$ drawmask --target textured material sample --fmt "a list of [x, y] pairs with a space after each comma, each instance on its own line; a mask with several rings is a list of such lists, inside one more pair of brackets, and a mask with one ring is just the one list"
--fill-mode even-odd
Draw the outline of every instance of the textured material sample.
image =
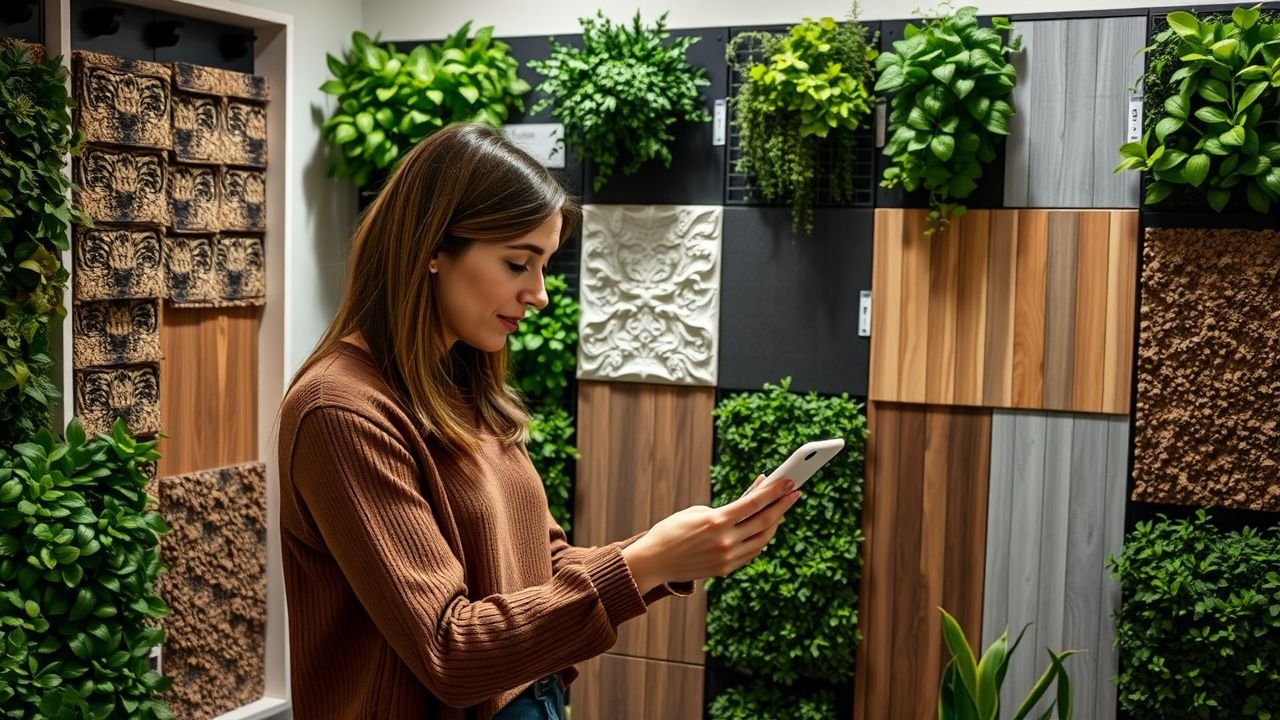
[[224, 105], [220, 99], [176, 94], [173, 99], [174, 108], [172, 118], [174, 156], [180, 162], [215, 164], [220, 162], [224, 143], [223, 122]]
[[207, 236], [167, 236], [164, 240], [164, 276], [167, 298], [177, 303], [211, 303], [219, 299], [219, 287], [214, 270], [215, 238]]
[[696, 720], [704, 715], [704, 671], [698, 666], [606, 654], [580, 664], [581, 676], [571, 687], [571, 713], [573, 720]]
[[162, 475], [182, 474], [208, 468], [239, 464], [259, 458], [258, 437], [258, 334], [261, 312], [256, 308], [183, 309], [167, 306], [163, 314], [160, 337], [165, 357], [160, 366], [161, 388], [161, 419], [166, 434], [160, 466]]
[[788, 208], [725, 207], [724, 217], [719, 356], [717, 385], [722, 389], [759, 390], [765, 382], [774, 383], [791, 376], [793, 392], [843, 393], [866, 398], [870, 339], [858, 336], [858, 319], [861, 292], [871, 290], [874, 211], [869, 209], [817, 208], [813, 234], [799, 237], [792, 232]]
[[988, 410], [910, 406], [872, 402], [869, 409], [865, 497], [863, 509], [864, 563], [859, 619], [864, 638], [858, 649], [855, 678], [855, 718], [919, 720], [936, 716], [935, 686], [945, 661], [939, 606], [955, 616], [973, 645], [981, 634], [991, 418]]
[[170, 169], [169, 206], [174, 232], [216, 232], [219, 228], [219, 177], [217, 169], [212, 167], [191, 165], [172, 165]]
[[250, 170], [223, 168], [221, 172], [220, 187], [220, 227], [223, 232], [265, 232], [266, 215], [265, 206], [266, 198], [264, 173]]
[[74, 263], [74, 296], [77, 301], [161, 297], [164, 293], [164, 282], [161, 264], [161, 242], [159, 233], [154, 229], [131, 228], [127, 229], [77, 228], [75, 234]]
[[216, 239], [214, 265], [221, 299], [231, 301], [262, 299], [265, 294], [263, 243], [262, 237], [244, 236], [223, 236]]
[[1280, 329], [1280, 231], [1150, 229], [1145, 243], [1138, 366], [1138, 390], [1133, 499], [1142, 501], [1280, 511]]
[[222, 164], [264, 168], [267, 162], [267, 143], [266, 110], [262, 105], [232, 100], [227, 102], [224, 113], [224, 147], [220, 159]]
[[163, 153], [146, 151], [119, 151], [90, 146], [76, 162], [76, 181], [80, 188], [77, 199], [80, 208], [95, 221], [109, 223], [127, 223], [166, 226], [170, 224], [168, 208], [167, 185], [168, 164]]
[[152, 363], [161, 360], [159, 328], [159, 303], [155, 300], [129, 300], [82, 303], [76, 306], [74, 311], [73, 356], [75, 369], [101, 366]]
[[583, 231], [580, 343], [578, 370], [579, 378], [704, 385], [716, 385], [722, 208], [705, 206], [610, 206], [588, 205], [584, 208]]
[[172, 148], [170, 127], [171, 73], [168, 65], [136, 60], [130, 60], [92, 52], [78, 51], [73, 53], [77, 107], [77, 126], [85, 135], [87, 141], [163, 149]]
[[109, 431], [116, 418], [122, 418], [133, 435], [154, 434], [160, 432], [160, 415], [159, 382], [156, 366], [131, 366], [121, 368], [78, 370], [75, 374], [75, 411], [89, 435]]
[[[674, 512], [692, 505], [709, 504], [710, 468], [714, 438], [714, 390], [629, 383], [582, 382], [578, 392], [579, 459], [574, 520], [575, 543], [584, 546], [602, 545], [632, 536]], [[697, 664], [704, 662], [706, 596], [700, 589], [694, 596], [676, 603], [655, 604], [646, 616], [619, 627], [618, 643], [610, 651], [623, 655]]]
[[191, 93], [240, 98], [265, 102], [269, 99], [269, 87], [266, 78], [258, 76], [226, 70], [184, 63], [173, 63], [173, 84], [178, 90]]
[[256, 463], [160, 479], [161, 511], [173, 531], [161, 540], [162, 561], [170, 568], [159, 580], [159, 592], [172, 609], [172, 614], [162, 622], [167, 634], [163, 648], [164, 673], [174, 678], [173, 687], [165, 697], [176, 717], [206, 720], [257, 700], [263, 696], [266, 611], [266, 505], [265, 466]]
[[944, 232], [925, 237], [925, 214], [918, 210], [877, 209], [869, 397], [883, 401], [1126, 414], [1129, 410], [1138, 222], [1137, 211], [972, 210]]
[[1138, 207], [1140, 178], [1138, 172], [1112, 173], [1118, 159], [1116, 151], [1127, 139], [1130, 89], [1143, 72], [1143, 57], [1137, 52], [1146, 44], [1146, 12], [1141, 16], [1017, 22], [1015, 31], [1023, 37], [1023, 50], [1011, 57], [1019, 76], [1011, 101], [1017, 113], [1010, 119], [1005, 168], [1004, 205], [1008, 207], [1103, 208]]
[[1118, 671], [1118, 656], [1113, 647], [1114, 626], [1110, 618], [1120, 603], [1120, 589], [1105, 567], [1107, 557], [1120, 551], [1123, 540], [1129, 434], [1128, 417], [996, 411], [993, 416], [982, 642], [985, 648], [1008, 626], [1011, 639], [1028, 623], [1032, 624], [1010, 664], [1002, 695], [1002, 705], [1008, 708], [1022, 701], [1049, 662], [1044, 648], [1084, 650], [1070, 661], [1074, 706], [1080, 717], [1105, 720], [1116, 716], [1116, 691], [1111, 679]]

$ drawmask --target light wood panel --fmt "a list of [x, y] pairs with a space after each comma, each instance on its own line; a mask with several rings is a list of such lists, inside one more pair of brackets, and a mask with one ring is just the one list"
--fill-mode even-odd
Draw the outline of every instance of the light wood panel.
[[877, 209], [876, 218], [870, 398], [877, 401], [1118, 414], [1127, 414], [1130, 408], [1138, 237], [1138, 213], [1126, 210], [973, 210], [952, 224], [948, 231], [924, 237], [924, 210]]
[[162, 309], [160, 334], [164, 358], [160, 367], [162, 429], [169, 437], [160, 443], [159, 476], [176, 475], [258, 461], [258, 386], [259, 368], [258, 341], [261, 307], [176, 309], [167, 307]]
[[1130, 88], [1144, 70], [1140, 51], [1146, 40], [1146, 16], [1136, 14], [1132, 17], [1092, 18], [1019, 22], [1015, 30], [1023, 37], [1023, 50], [1011, 58], [1020, 75], [1011, 100], [1017, 112], [1011, 119], [1005, 165], [1004, 207], [1115, 208], [1139, 206], [1139, 176], [1135, 173], [1112, 173], [1117, 160], [1115, 150], [1126, 140]]
[[859, 614], [863, 637], [856, 660], [855, 717], [865, 720], [922, 720], [935, 716], [937, 683], [947, 655], [942, 643], [939, 605], [954, 615], [975, 642], [981, 631], [991, 416], [988, 410], [895, 404], [874, 402], [870, 404], [864, 510], [864, 565]]
[[[582, 454], [578, 464], [574, 543], [585, 546], [602, 545], [629, 537], [650, 527], [653, 523], [687, 506], [710, 503], [710, 467], [714, 435], [714, 389], [625, 383], [580, 382], [579, 391], [578, 436]], [[706, 597], [701, 588], [690, 598], [664, 600], [652, 606], [646, 616], [621, 625], [614, 653], [636, 657], [701, 664], [704, 660]]]
[[579, 665], [581, 676], [570, 688], [569, 703], [573, 720], [700, 720], [703, 716], [703, 670], [701, 666], [634, 658], [612, 654], [605, 654]]
[[993, 416], [982, 637], [984, 648], [1008, 626], [1011, 637], [1031, 622], [1022, 645], [1012, 658], [1002, 696], [1002, 705], [1021, 702], [1049, 662], [1044, 648], [1085, 650], [1070, 660], [1074, 707], [1087, 709], [1080, 714], [1099, 720], [1116, 717], [1115, 690], [1109, 679], [1117, 672], [1117, 657], [1112, 645], [1115, 630], [1109, 616], [1119, 607], [1119, 588], [1106, 571], [1106, 557], [1120, 551], [1124, 527], [1124, 497], [1128, 456], [1128, 419], [1124, 417], [997, 410]]

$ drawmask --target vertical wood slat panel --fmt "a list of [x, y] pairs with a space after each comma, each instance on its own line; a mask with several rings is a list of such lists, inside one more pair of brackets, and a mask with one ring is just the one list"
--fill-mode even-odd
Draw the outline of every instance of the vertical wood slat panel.
[[932, 244], [929, 237], [924, 235], [925, 219], [923, 211], [906, 213], [903, 225], [902, 248], [902, 266], [899, 367], [899, 381], [896, 399], [902, 402], [920, 403], [925, 401], [927, 384], [927, 353], [929, 344], [930, 272]]
[[[1106, 419], [1107, 430], [1105, 508], [1105, 518], [1103, 530], [1103, 556], [1118, 554], [1122, 550], [1124, 535], [1124, 516], [1129, 473], [1130, 426], [1128, 417], [1110, 417]], [[1118, 651], [1114, 648], [1115, 628], [1110, 619], [1121, 603], [1120, 584], [1112, 578], [1105, 566], [1101, 572], [1099, 617], [1103, 619], [1099, 626], [1099, 637], [1095, 646], [1098, 650], [1097, 688], [1094, 717], [1104, 720], [1114, 719], [1117, 702], [1117, 687], [1111, 680], [1119, 671]]]
[[989, 253], [992, 240], [991, 213], [986, 210], [972, 210], [959, 230], [956, 301], [955, 347], [954, 358], [955, 373], [953, 402], [958, 405], [982, 405], [985, 373], [988, 301]]
[[1036, 27], [1035, 60], [1032, 65], [1030, 77], [1025, 79], [1032, 87], [1029, 115], [1031, 153], [1029, 158], [1028, 185], [1028, 207], [1060, 206], [1058, 188], [1060, 168], [1071, 160], [1065, 142], [1068, 106], [1067, 89], [1067, 29], [1064, 22], [1039, 22]]
[[[864, 639], [858, 650], [855, 690], [855, 718], [878, 720], [892, 707], [892, 718], [925, 718], [935, 715], [935, 685], [947, 653], [942, 644], [939, 606], [948, 608], [974, 640], [981, 634], [991, 418], [988, 410], [870, 403], [864, 519], [864, 564], [860, 611]], [[921, 668], [932, 668], [922, 691]]]
[[893, 399], [897, 396], [900, 356], [901, 298], [903, 231], [903, 212], [877, 208], [874, 227], [872, 324], [869, 393], [870, 399]]
[[703, 671], [701, 667], [611, 654], [606, 654], [582, 663], [579, 667], [581, 675], [571, 688], [570, 703], [574, 720], [661, 720], [682, 719], [695, 720], [702, 717], [703, 693]]
[[1033, 49], [1037, 47], [1036, 28], [1040, 23], [1033, 21], [1018, 23], [1016, 31], [1022, 38], [1022, 51], [1012, 55], [1011, 60], [1020, 81], [1015, 83], [1009, 100], [1016, 113], [1009, 119], [1009, 135], [1006, 141], [1006, 153], [1004, 199], [1004, 207], [1015, 208], [1029, 206], [1028, 190], [1033, 151], [1029, 109], [1032, 105], [1032, 96], [1037, 85], [1029, 81], [1036, 69], [1036, 56]]
[[992, 407], [1010, 407], [1013, 403], [1013, 358], [1015, 318], [1017, 299], [1018, 213], [995, 212], [991, 213], [987, 297], [988, 316], [984, 330], [986, 336], [985, 341], [983, 391], [982, 404]]
[[1139, 218], [1136, 213], [1113, 213], [1110, 218], [1105, 335], [1103, 390], [1103, 409], [1109, 412], [1121, 412], [1127, 415], [1131, 407], [1131, 387], [1133, 356], [1133, 334], [1136, 309], [1137, 257], [1139, 242], [1138, 234]]
[[[1009, 591], [1008, 617], [992, 619], [997, 626], [1009, 628], [1011, 636], [1021, 631], [1024, 625], [1034, 619], [1039, 603], [1038, 565], [1040, 561], [1040, 528], [1044, 479], [1047, 421], [1043, 415], [1031, 415], [1016, 424], [1014, 442], [1014, 479], [1010, 541], [1010, 558], [1007, 570]], [[1002, 705], [1016, 707], [1026, 694], [1016, 696], [1015, 688], [1030, 688], [1034, 680], [1034, 665], [1023, 655], [1012, 659], [1002, 693]], [[1027, 632], [1031, 647], [1037, 647], [1034, 627]]]
[[941, 232], [932, 235], [929, 281], [929, 308], [926, 366], [926, 400], [929, 404], [948, 405], [954, 403], [956, 355], [957, 296], [960, 240], [959, 223], [951, 223], [945, 233]]
[[[667, 515], [690, 505], [709, 503], [709, 471], [714, 435], [713, 413], [714, 389], [625, 383], [583, 382], [579, 384], [579, 434], [582, 453], [578, 467], [575, 541], [581, 545], [601, 545], [621, 540], [643, 530]], [[677, 602], [657, 603], [646, 616], [620, 626], [615, 652], [629, 656], [702, 664], [706, 598], [701, 588], [693, 597]]]
[[1103, 624], [1111, 624], [1110, 616], [1099, 615], [1103, 589], [1099, 569], [1105, 567], [1103, 527], [1105, 518], [1105, 491], [1108, 480], [1107, 467], [1108, 421], [1099, 416], [1076, 419], [1071, 449], [1070, 498], [1068, 509], [1068, 530], [1062, 640], [1058, 648], [1085, 649], [1084, 653], [1073, 657], [1072, 676], [1074, 707], [1089, 708], [1094, 707], [1099, 689], [1099, 657], [1110, 649], [1097, 644]]
[[258, 334], [262, 308], [199, 308], [183, 309], [164, 307], [161, 313], [160, 341], [164, 357], [159, 368], [161, 426], [167, 437], [159, 446], [158, 474], [163, 477], [258, 461]]
[[991, 428], [989, 494], [984, 581], [982, 647], [986, 647], [996, 640], [1004, 629], [1004, 619], [1009, 618], [1009, 599], [1011, 595], [1009, 572], [1013, 511], [1014, 461], [1016, 414], [1005, 410], [993, 411]]
[[1012, 403], [1015, 407], [1040, 408], [1043, 401], [1044, 371], [1045, 294], [1048, 252], [1048, 213], [1043, 210], [1020, 211], [1018, 218], [1018, 241], [1016, 265], [1016, 297], [1012, 378]]
[[[1039, 584], [1037, 609], [1032, 630], [1036, 641], [1021, 660], [1034, 662], [1033, 678], [1038, 678], [1049, 663], [1045, 647], [1061, 650], [1064, 624], [1064, 599], [1066, 592], [1066, 560], [1068, 549], [1068, 514], [1070, 499], [1070, 477], [1073, 445], [1072, 441], [1077, 416], [1054, 413], [1046, 418], [1045, 449], [1045, 464], [1041, 496], [1042, 506], [1040, 514], [1040, 554], [1037, 566]], [[1049, 701], [1040, 703], [1037, 715], [1048, 709]]]
[[1094, 184], [1091, 208], [1135, 208], [1139, 205], [1140, 175], [1132, 172], [1116, 173], [1111, 171], [1117, 162], [1115, 150], [1127, 140], [1127, 124], [1121, 120], [1128, 112], [1129, 86], [1143, 73], [1143, 57], [1136, 52], [1146, 44], [1146, 16], [1099, 19], [1097, 54], [1098, 59], [1095, 86], [1099, 102], [1094, 114], [1094, 138], [1091, 146]]
[[1043, 409], [1070, 410], [1073, 397], [1076, 281], [1077, 271], [1079, 214], [1072, 212], [1053, 212], [1049, 214], [1045, 313]]
[[1097, 89], [1095, 83], [1098, 65], [1098, 18], [1089, 18], [1050, 23], [1061, 28], [1061, 38], [1065, 41], [1062, 56], [1066, 60], [1058, 77], [1064, 79], [1061, 88], [1063, 131], [1060, 147], [1064, 150], [1060, 162], [1046, 169], [1053, 173], [1054, 182], [1050, 186], [1038, 188], [1037, 196], [1044, 201], [1036, 204], [1063, 207], [1089, 207], [1092, 200], [1094, 180], [1099, 171], [1093, 164], [1093, 154], [1085, 149], [1093, 147]]
[[1080, 214], [1076, 281], [1073, 376], [1073, 399], [1069, 408], [1077, 412], [1100, 413], [1103, 408], [1102, 399], [1104, 389], [1108, 268], [1110, 253], [1110, 217], [1107, 213], [1094, 212]]

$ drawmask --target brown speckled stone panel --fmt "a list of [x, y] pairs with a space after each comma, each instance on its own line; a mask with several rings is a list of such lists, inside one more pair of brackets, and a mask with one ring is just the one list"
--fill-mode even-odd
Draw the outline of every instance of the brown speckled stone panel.
[[260, 699], [263, 695], [266, 609], [266, 498], [264, 465], [254, 463], [160, 479], [161, 512], [173, 530], [162, 539], [161, 552], [169, 571], [160, 578], [160, 593], [173, 610], [164, 621], [163, 669], [175, 682], [165, 698], [177, 719], [206, 720]]
[[1145, 243], [1138, 363], [1139, 376], [1133, 500], [1280, 512], [1280, 231], [1150, 229]]

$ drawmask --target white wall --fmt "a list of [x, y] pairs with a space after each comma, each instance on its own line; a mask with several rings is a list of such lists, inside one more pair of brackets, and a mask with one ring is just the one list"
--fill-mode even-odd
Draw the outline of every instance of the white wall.
[[[580, 32], [577, 17], [594, 15], [599, 8], [615, 21], [631, 17], [638, 8], [646, 22], [669, 10], [668, 25], [672, 28], [788, 24], [805, 17], [831, 16], [840, 19], [846, 17], [852, 4], [847, 0], [796, 0], [790, 3], [773, 0], [633, 0], [629, 2], [614, 0], [471, 0], [467, 2], [416, 2], [412, 0], [363, 0], [363, 28], [370, 33], [381, 32], [384, 39], [393, 40], [438, 38], [457, 30], [466, 20], [474, 20], [478, 26], [494, 24], [497, 35], [517, 36]], [[1148, 0], [975, 0], [957, 0], [955, 5], [974, 4], [982, 14], [998, 14], [1071, 11], [1176, 5], [1185, 3]], [[916, 7], [935, 8], [936, 0], [862, 0], [862, 20], [911, 18]]]
[[317, 89], [329, 77], [324, 57], [326, 51], [340, 55], [350, 41], [350, 33], [361, 26], [361, 0], [245, 0], [252, 5], [293, 15], [294, 24], [292, 93], [294, 106], [290, 108], [289, 132], [292, 138], [292, 155], [287, 159], [289, 180], [295, 184], [286, 267], [285, 366], [290, 375], [307, 356], [335, 313], [343, 285], [350, 233], [356, 216], [356, 192], [350, 181], [338, 181], [326, 176], [327, 165], [319, 125], [331, 110], [327, 97]]

